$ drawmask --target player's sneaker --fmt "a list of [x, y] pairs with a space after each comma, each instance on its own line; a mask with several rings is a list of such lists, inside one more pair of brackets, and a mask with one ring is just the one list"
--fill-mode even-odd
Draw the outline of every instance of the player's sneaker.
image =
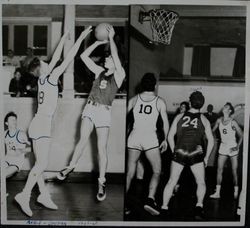
[[31, 209], [30, 208], [29, 204], [30, 198], [30, 197], [26, 195], [22, 192], [20, 193], [18, 193], [15, 197], [16, 202], [18, 203], [24, 213], [30, 217], [32, 217], [33, 214]]
[[204, 220], [204, 214], [203, 207], [197, 206], [195, 208], [195, 220]]
[[57, 179], [61, 180], [65, 180], [72, 171], [73, 173], [73, 171], [75, 167], [69, 166], [66, 167], [60, 171], [58, 175], [57, 174]]
[[101, 201], [105, 200], [106, 196], [106, 182], [102, 183], [98, 180], [98, 192], [96, 196], [98, 201]]
[[144, 209], [152, 215], [159, 215], [160, 213], [156, 203], [155, 202], [152, 198], [148, 198], [144, 206]]
[[220, 193], [216, 191], [214, 194], [210, 195], [210, 198], [216, 199], [220, 198]]
[[38, 202], [44, 206], [45, 207], [53, 210], [57, 210], [58, 209], [57, 205], [53, 202], [49, 194], [40, 194], [37, 199], [37, 203]]
[[160, 212], [160, 216], [162, 221], [168, 221], [170, 216], [169, 209], [167, 209], [161, 208]]

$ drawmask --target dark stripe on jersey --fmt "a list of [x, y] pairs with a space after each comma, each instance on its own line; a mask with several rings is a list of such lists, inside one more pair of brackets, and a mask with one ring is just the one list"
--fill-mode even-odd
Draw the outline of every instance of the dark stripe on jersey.
[[21, 142], [18, 138], [18, 133], [19, 135], [20, 130], [19, 130], [16, 135], [16, 138], [18, 142], [22, 144], [27, 144], [25, 142]]
[[12, 137], [10, 134], [8, 129], [7, 135], [11, 138], [14, 138], [16, 135], [16, 131], [15, 133]]
[[143, 100], [140, 95], [139, 93], [138, 95], [143, 102], [151, 102], [155, 100], [158, 96], [155, 96], [152, 100], [148, 101]]
[[47, 76], [47, 82], [53, 86], [58, 86], [58, 84], [54, 84], [49, 81], [49, 76]]

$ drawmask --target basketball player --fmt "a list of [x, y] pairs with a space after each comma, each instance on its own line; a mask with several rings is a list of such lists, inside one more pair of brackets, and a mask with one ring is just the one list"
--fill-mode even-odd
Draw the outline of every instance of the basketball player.
[[20, 206], [24, 213], [31, 217], [32, 213], [29, 204], [31, 192], [35, 184], [38, 183], [39, 189], [41, 193], [36, 200], [46, 207], [52, 209], [57, 209], [57, 207], [51, 199], [48, 191], [45, 186], [44, 180], [42, 175], [48, 164], [50, 144], [51, 140], [51, 123], [56, 109], [58, 97], [58, 80], [76, 54], [83, 40], [91, 31], [91, 27], [89, 27], [84, 31], [83, 31], [72, 48], [71, 48], [63, 62], [57, 67], [53, 69], [60, 58], [65, 41], [69, 34], [68, 32], [63, 35], [57, 47], [49, 65], [41, 61], [37, 58], [31, 61], [30, 66], [39, 78], [38, 81], [38, 107], [37, 112], [30, 125], [29, 130], [29, 135], [33, 143], [33, 147], [36, 159], [35, 165], [33, 167], [30, 172], [25, 186], [22, 192], [16, 195], [15, 199]]
[[[185, 165], [189, 165], [197, 183], [197, 189], [196, 193], [197, 197], [197, 202], [195, 210], [195, 219], [202, 219], [203, 215], [203, 202], [206, 190], [205, 177], [205, 167], [207, 164], [209, 156], [213, 147], [213, 137], [209, 121], [200, 112], [200, 110], [204, 104], [205, 99], [201, 92], [197, 91], [190, 94], [190, 104], [191, 108], [188, 112], [177, 115], [171, 126], [168, 137], [168, 141], [173, 154], [173, 159], [171, 164], [170, 177], [168, 182], [164, 190], [163, 196], [162, 215], [167, 217], [168, 213], [168, 205], [173, 192], [173, 190], [179, 179], [181, 173]], [[202, 149], [204, 135], [208, 140], [206, 152]], [[177, 136], [175, 141], [175, 135]]]
[[[224, 106], [222, 110], [223, 116], [216, 121], [213, 131], [216, 131], [217, 127], [219, 130], [221, 139], [221, 143], [219, 149], [219, 153], [217, 167], [217, 182], [216, 189], [214, 194], [210, 195], [210, 198], [220, 198], [220, 194], [222, 178], [223, 170], [226, 160], [230, 158], [233, 176], [234, 186], [234, 198], [237, 199], [239, 190], [238, 185], [238, 159], [239, 149], [243, 139], [243, 133], [241, 129], [238, 124], [231, 116], [234, 112], [234, 108], [230, 102], [227, 102]], [[238, 137], [238, 143], [236, 138], [236, 134]]]
[[29, 142], [26, 134], [24, 131], [17, 129], [17, 115], [13, 112], [9, 112], [5, 117], [4, 123], [8, 126], [8, 128], [5, 132], [5, 145], [6, 149], [5, 164], [5, 172], [6, 178], [8, 178], [15, 174], [16, 172], [20, 171], [23, 165], [24, 161], [25, 154], [30, 152], [31, 150], [30, 146], [30, 142]]
[[147, 200], [144, 206], [144, 209], [153, 215], [158, 215], [159, 211], [155, 202], [155, 195], [159, 181], [161, 172], [161, 157], [160, 152], [167, 150], [167, 142], [165, 138], [159, 147], [159, 143], [156, 132], [157, 122], [158, 118], [161, 117], [163, 122], [163, 126], [165, 137], [167, 136], [169, 127], [166, 104], [164, 100], [155, 94], [156, 79], [153, 73], [146, 73], [143, 77], [141, 81], [141, 86], [143, 92], [130, 99], [128, 106], [128, 113], [133, 109], [134, 122], [133, 129], [128, 138], [128, 155], [127, 172], [126, 193], [130, 189], [131, 181], [135, 174], [136, 166], [138, 160], [140, 156], [142, 151], [144, 151], [147, 159], [148, 159], [152, 167], [153, 174], [152, 175], [149, 186], [149, 191]]
[[[97, 141], [99, 165], [98, 191], [96, 196], [98, 201], [103, 201], [106, 197], [106, 180], [105, 176], [106, 172], [108, 159], [107, 154], [107, 145], [111, 123], [111, 109], [113, 100], [125, 77], [125, 72], [121, 64], [114, 39], [115, 32], [112, 26], [107, 26], [108, 36], [108, 41], [96, 41], [81, 54], [81, 58], [85, 64], [95, 75], [95, 79], [85, 107], [82, 114], [81, 135], [79, 142], [77, 144], [71, 160], [69, 166], [59, 172], [58, 179], [63, 181], [74, 169], [78, 161], [81, 156], [88, 141], [90, 135], [94, 128], [95, 127], [97, 135]], [[104, 67], [96, 64], [90, 57], [90, 55], [99, 45], [106, 44], [109, 40], [111, 55], [105, 57]]]

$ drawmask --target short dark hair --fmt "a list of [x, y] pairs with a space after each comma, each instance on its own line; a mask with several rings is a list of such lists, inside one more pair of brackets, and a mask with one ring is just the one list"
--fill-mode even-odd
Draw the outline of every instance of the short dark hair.
[[224, 104], [229, 106], [231, 111], [230, 115], [234, 114], [235, 111], [233, 106], [231, 102], [226, 102], [228, 103]]
[[189, 103], [186, 101], [184, 101], [180, 103], [180, 106], [185, 105], [186, 109], [186, 111], [189, 110], [190, 106], [189, 108]]
[[37, 67], [41, 65], [40, 62], [39, 58], [36, 57], [33, 59], [32, 60], [29, 64], [28, 69], [28, 71], [32, 71]]
[[14, 112], [10, 111], [12, 112], [7, 113], [4, 119], [4, 123], [6, 123], [7, 122], [9, 117], [15, 117], [17, 120], [17, 116]]
[[156, 78], [154, 74], [152, 73], [148, 73], [144, 74], [144, 75], [141, 80], [141, 84], [142, 92], [147, 91], [154, 91], [155, 89], [156, 82]]
[[203, 95], [200, 91], [196, 91], [192, 93], [189, 98], [190, 99], [191, 107], [197, 109], [201, 109], [204, 104], [205, 100], [204, 96]]
[[22, 70], [19, 66], [18, 68], [16, 68], [14, 73], [15, 75], [18, 71], [21, 75], [22, 74]]

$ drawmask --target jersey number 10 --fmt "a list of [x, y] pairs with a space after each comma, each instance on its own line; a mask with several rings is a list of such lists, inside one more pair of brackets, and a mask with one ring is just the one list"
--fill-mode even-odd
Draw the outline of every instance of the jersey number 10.
[[142, 103], [140, 106], [140, 110], [139, 113], [151, 114], [152, 112], [152, 106], [148, 105], [145, 105], [145, 107]]

